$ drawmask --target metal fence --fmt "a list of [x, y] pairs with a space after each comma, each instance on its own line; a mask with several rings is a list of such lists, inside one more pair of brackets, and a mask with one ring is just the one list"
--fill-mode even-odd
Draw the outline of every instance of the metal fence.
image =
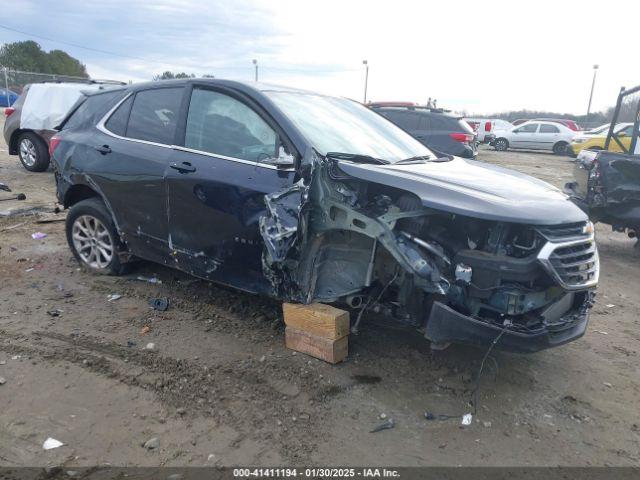
[[0, 106], [9, 106], [20, 95], [27, 84], [49, 82], [69, 82], [92, 83], [103, 83], [122, 84], [122, 82], [111, 80], [95, 79], [84, 77], [43, 73], [15, 70], [0, 66]]

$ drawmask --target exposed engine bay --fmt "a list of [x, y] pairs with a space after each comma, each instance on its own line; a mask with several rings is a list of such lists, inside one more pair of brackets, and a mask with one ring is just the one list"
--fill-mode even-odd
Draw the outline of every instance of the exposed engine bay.
[[452, 342], [484, 344], [491, 340], [493, 329], [507, 329], [515, 335], [535, 337], [532, 345], [505, 347], [517, 351], [533, 351], [574, 339], [577, 325], [586, 327], [586, 313], [592, 302], [592, 291], [598, 280], [598, 257], [591, 224], [587, 222], [538, 226], [481, 219], [426, 207], [415, 194], [386, 185], [359, 180], [342, 172], [339, 163], [329, 158], [317, 158], [308, 165], [308, 174], [292, 188], [266, 197], [270, 214], [261, 220], [261, 231], [267, 248], [263, 261], [264, 270], [279, 297], [305, 303], [316, 301], [343, 303], [361, 312], [352, 328], [357, 332], [365, 309], [419, 329], [436, 345]]

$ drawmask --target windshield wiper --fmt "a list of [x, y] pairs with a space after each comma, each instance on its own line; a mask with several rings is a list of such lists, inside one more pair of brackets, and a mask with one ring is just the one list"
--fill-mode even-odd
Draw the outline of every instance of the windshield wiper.
[[421, 156], [417, 156], [411, 157], [394, 162], [394, 164], [404, 164], [417, 163], [438, 162], [443, 162], [452, 160], [450, 157], [435, 157], [427, 155], [423, 155]]
[[364, 163], [383, 164], [387, 164], [391, 162], [378, 158], [367, 155], [351, 153], [339, 152], [327, 152], [324, 157], [328, 157], [340, 160], [345, 160]]
[[433, 160], [433, 157], [432, 157], [428, 155], [423, 155], [419, 156], [415, 156], [399, 160], [393, 163], [397, 164], [416, 163], [422, 163]]

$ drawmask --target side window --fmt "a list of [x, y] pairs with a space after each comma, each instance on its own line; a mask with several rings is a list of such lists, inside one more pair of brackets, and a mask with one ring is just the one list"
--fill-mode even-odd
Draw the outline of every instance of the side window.
[[109, 118], [105, 124], [106, 129], [119, 136], [125, 136], [127, 124], [132, 103], [133, 103], [133, 95], [127, 98], [116, 110]]
[[553, 125], [543, 124], [541, 124], [540, 129], [540, 133], [560, 133], [560, 132], [559, 128]]
[[140, 91], [135, 96], [126, 130], [126, 137], [164, 144], [173, 144], [176, 126], [183, 91], [183, 87], [176, 88], [162, 88]]
[[537, 131], [538, 127], [539, 124], [527, 124], [515, 130], [516, 132], [523, 133], [534, 133]]
[[412, 112], [404, 111], [382, 111], [381, 113], [385, 116], [391, 121], [398, 126], [404, 130], [409, 131], [417, 130], [419, 127], [419, 119], [418, 115]]
[[431, 124], [431, 129], [437, 131], [452, 130], [452, 125], [448, 122], [446, 117], [442, 115], [436, 114], [432, 114], [430, 122]]
[[423, 114], [421, 115], [420, 116], [420, 122], [418, 128], [418, 130], [423, 131], [429, 131], [431, 128], [431, 124], [429, 115]]
[[73, 129], [81, 127], [94, 126], [101, 117], [124, 95], [123, 91], [100, 93], [88, 96], [82, 102], [72, 113], [63, 126], [63, 130]]
[[259, 161], [276, 157], [277, 134], [255, 111], [243, 103], [227, 95], [211, 90], [195, 88], [192, 93], [188, 112], [185, 136], [185, 147], [203, 151], [224, 156], [254, 161]]
[[618, 136], [627, 136], [631, 136], [632, 134], [633, 126], [631, 125], [628, 126], [618, 132]]

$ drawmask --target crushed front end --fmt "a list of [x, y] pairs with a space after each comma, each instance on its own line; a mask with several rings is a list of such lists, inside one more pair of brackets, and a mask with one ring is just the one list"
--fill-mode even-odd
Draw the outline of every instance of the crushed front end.
[[264, 270], [279, 298], [303, 303], [320, 302], [345, 304], [354, 309], [353, 329], [358, 329], [366, 311], [419, 330], [437, 347], [452, 343], [488, 345], [503, 333], [497, 348], [517, 352], [532, 352], [569, 342], [584, 334], [598, 279], [599, 263], [592, 224], [587, 221], [544, 226], [477, 218], [428, 207], [413, 193], [388, 185], [361, 180], [345, 174], [337, 161], [316, 155], [307, 162], [307, 173], [292, 189], [267, 196], [268, 214], [261, 220], [261, 232], [265, 241]]

